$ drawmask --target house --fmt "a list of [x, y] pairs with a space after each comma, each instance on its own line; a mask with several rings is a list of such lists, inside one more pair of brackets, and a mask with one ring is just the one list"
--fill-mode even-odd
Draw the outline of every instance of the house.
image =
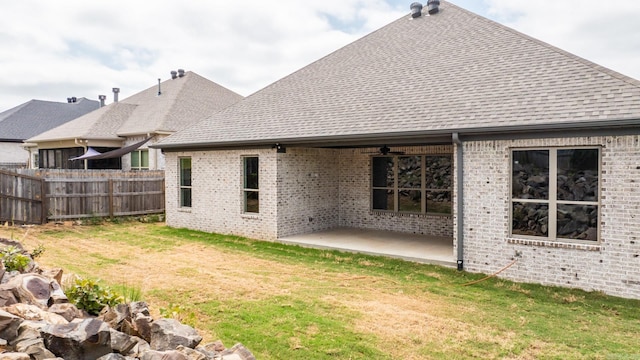
[[450, 238], [452, 265], [471, 272], [495, 273], [512, 280], [597, 290], [620, 296], [640, 299], [640, 82], [443, 1], [437, 13], [403, 17], [264, 88], [232, 106], [156, 144], [166, 155], [166, 208], [168, 225], [270, 240], [338, 228], [385, 230], [435, 237], [444, 236]]
[[60, 102], [37, 100], [32, 100], [0, 113], [0, 167], [19, 167], [26, 168], [33, 164], [37, 159], [29, 160], [29, 152], [23, 148], [23, 141], [74, 119], [98, 108], [99, 102], [83, 98], [69, 97], [66, 102]]
[[151, 170], [163, 169], [164, 160], [159, 150], [150, 150], [148, 146], [185, 127], [240, 100], [241, 96], [193, 72], [181, 70], [171, 72], [171, 78], [158, 84], [120, 101], [118, 99], [119, 89], [114, 87], [114, 102], [65, 124], [28, 139], [40, 157], [39, 168], [45, 168]]

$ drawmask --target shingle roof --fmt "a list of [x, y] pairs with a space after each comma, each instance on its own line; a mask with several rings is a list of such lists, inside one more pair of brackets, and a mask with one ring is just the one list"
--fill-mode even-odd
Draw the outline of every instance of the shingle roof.
[[583, 122], [587, 121], [640, 119], [640, 82], [595, 64], [446, 2], [442, 1], [439, 14], [413, 19], [408, 15], [344, 47], [255, 93], [234, 105], [198, 124], [164, 139], [158, 146], [168, 148], [267, 143], [288, 140], [353, 138], [366, 135], [383, 136], [393, 133], [431, 133], [472, 129]]
[[8, 110], [0, 113], [0, 140], [24, 140], [61, 125], [71, 120], [97, 109], [100, 106], [98, 101], [89, 100], [85, 98], [80, 98], [75, 103], [32, 100]]
[[49, 131], [29, 139], [28, 142], [38, 142], [78, 138], [85, 139], [121, 139], [125, 136], [161, 132], [173, 132], [201, 120], [206, 116], [222, 109], [242, 99], [242, 96], [211, 81], [189, 70], [184, 76], [164, 81], [160, 85], [161, 95], [158, 95], [158, 85], [153, 86], [116, 103], [112, 103], [95, 111]]

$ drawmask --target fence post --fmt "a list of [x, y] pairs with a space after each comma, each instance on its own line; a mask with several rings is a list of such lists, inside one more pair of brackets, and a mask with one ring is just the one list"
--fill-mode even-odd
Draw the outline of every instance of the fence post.
[[113, 219], [114, 213], [114, 200], [113, 191], [114, 193], [113, 184], [113, 179], [108, 179], [108, 186], [109, 206], [109, 217]]
[[48, 221], [48, 209], [47, 192], [46, 194], [47, 189], [46, 182], [44, 178], [40, 178], [41, 190], [41, 224], [46, 224]]

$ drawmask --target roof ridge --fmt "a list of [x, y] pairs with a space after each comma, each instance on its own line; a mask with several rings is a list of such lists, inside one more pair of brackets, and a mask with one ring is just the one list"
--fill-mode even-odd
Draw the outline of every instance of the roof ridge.
[[581, 63], [597, 71], [601, 72], [625, 82], [629, 84], [640, 88], [640, 81], [624, 74], [593, 62], [589, 60], [541, 40], [533, 37], [522, 32], [480, 15], [451, 3], [447, 1], [443, 1], [449, 6], [455, 7], [478, 18], [495, 26], [497, 26], [514, 34], [525, 38], [568, 58]]

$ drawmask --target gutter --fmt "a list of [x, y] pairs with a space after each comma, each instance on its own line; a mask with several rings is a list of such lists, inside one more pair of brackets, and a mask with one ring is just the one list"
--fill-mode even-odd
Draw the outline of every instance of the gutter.
[[457, 207], [456, 211], [457, 227], [457, 270], [462, 271], [464, 268], [464, 233], [463, 235], [464, 227], [464, 215], [463, 172], [463, 145], [458, 133], [454, 132], [452, 135], [452, 141], [456, 146], [456, 187]]
[[278, 143], [288, 146], [308, 146], [319, 145], [325, 147], [347, 145], [378, 145], [382, 142], [391, 143], [395, 145], [423, 143], [426, 136], [433, 142], [450, 142], [452, 133], [463, 134], [468, 140], [487, 140], [563, 136], [595, 136], [640, 134], [640, 118], [624, 118], [620, 119], [587, 121], [570, 123], [564, 122], [501, 126], [458, 128], [448, 128], [433, 130], [410, 131], [340, 135], [270, 138], [210, 141], [206, 140], [183, 143], [161, 143], [150, 146], [167, 151], [177, 151], [213, 148], [228, 148], [252, 146], [268, 146]]

